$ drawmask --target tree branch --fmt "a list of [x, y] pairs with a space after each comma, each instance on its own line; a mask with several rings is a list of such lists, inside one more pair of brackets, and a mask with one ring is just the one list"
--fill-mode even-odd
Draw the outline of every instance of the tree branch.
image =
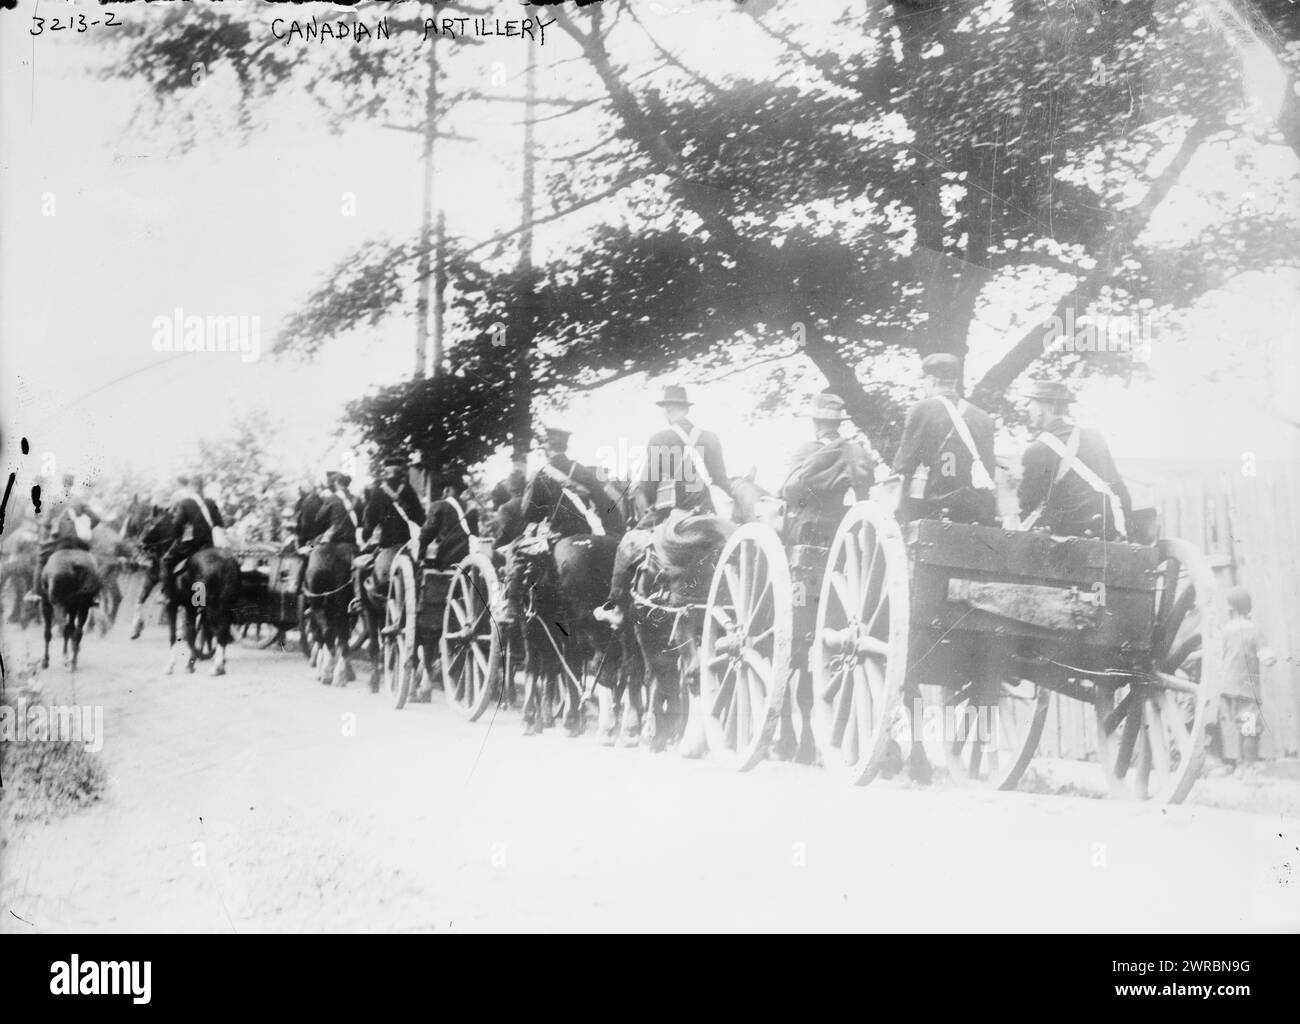
[[1212, 133], [1212, 128], [1198, 121], [1185, 133], [1178, 150], [1168, 165], [1153, 181], [1144, 199], [1131, 209], [1109, 234], [1093, 269], [1059, 302], [1050, 315], [1023, 335], [983, 377], [972, 391], [972, 401], [987, 406], [1003, 395], [1015, 380], [1042, 355], [1044, 334], [1053, 326], [1052, 319], [1063, 318], [1069, 309], [1076, 309], [1092, 300], [1110, 277], [1126, 249], [1146, 225], [1156, 209], [1176, 183], [1203, 140]]

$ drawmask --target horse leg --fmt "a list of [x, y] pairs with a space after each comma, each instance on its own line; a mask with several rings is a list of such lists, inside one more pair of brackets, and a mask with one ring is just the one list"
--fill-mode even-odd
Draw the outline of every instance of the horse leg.
[[84, 632], [84, 627], [90, 608], [86, 606], [79, 609], [69, 616], [71, 627], [71, 640], [72, 644], [70, 668], [72, 672], [76, 672], [78, 661], [80, 645]]
[[41, 601], [44, 624], [44, 655], [42, 665], [44, 669], [49, 669], [49, 650], [52, 637], [54, 611], [52, 603], [43, 595]]
[[355, 679], [355, 674], [352, 670], [348, 656], [349, 632], [346, 611], [341, 618], [337, 616], [333, 627], [336, 651], [333, 675], [333, 685], [340, 687]]
[[133, 640], [139, 638], [144, 628], [144, 611], [147, 599], [158, 582], [154, 575], [151, 571], [145, 578], [142, 589], [137, 601], [130, 637]]
[[369, 688], [372, 693], [379, 692], [381, 681], [380, 646], [379, 641], [380, 620], [377, 612], [372, 606], [367, 606], [364, 610], [367, 627], [367, 647], [371, 665]]
[[192, 604], [188, 604], [185, 611], [184, 634], [184, 640], [189, 652], [186, 664], [186, 672], [192, 674], [195, 670], [198, 655], [196, 646], [197, 640], [197, 614]]
[[177, 624], [178, 606], [174, 604], [168, 604], [166, 609], [168, 622], [169, 650], [170, 654], [165, 670], [165, 674], [173, 674], [180, 648], [177, 633]]
[[[216, 648], [212, 675], [221, 676], [226, 674], [227, 645], [234, 641], [229, 620], [223, 608], [219, 609], [213, 621], [214, 628], [213, 633]], [[213, 610], [210, 606], [208, 614], [212, 614]]]
[[524, 677], [523, 719], [524, 723], [524, 736], [540, 735], [542, 728], [541, 698], [539, 694], [539, 674], [535, 665], [530, 659], [525, 662]]

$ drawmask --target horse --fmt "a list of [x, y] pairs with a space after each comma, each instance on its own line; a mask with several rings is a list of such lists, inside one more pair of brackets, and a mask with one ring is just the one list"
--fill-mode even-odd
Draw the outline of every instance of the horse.
[[[514, 557], [524, 559], [522, 587], [527, 597], [521, 628], [525, 690], [523, 708], [526, 735], [535, 735], [553, 724], [553, 707], [558, 703], [564, 707], [564, 727], [571, 737], [583, 732], [582, 705], [591, 695], [577, 680], [574, 667], [593, 670], [592, 687], [605, 687], [611, 694], [615, 708], [631, 686], [634, 691], [640, 684], [634, 675], [636, 662], [626, 658], [627, 646], [608, 625], [595, 619], [594, 610], [601, 604], [613, 569], [618, 542], [638, 510], [638, 492], [626, 482], [614, 480], [609, 482], [619, 495], [615, 502], [598, 495], [593, 507], [605, 533], [584, 533], [565, 537], [551, 544], [524, 541], [516, 545]], [[607, 709], [602, 695], [602, 731], [609, 733]]]
[[[349, 607], [353, 595], [352, 564], [357, 552], [355, 545], [343, 543], [317, 543], [311, 549], [304, 572], [303, 595], [306, 600], [307, 622], [316, 640], [313, 655], [321, 683], [329, 685], [332, 677], [334, 685], [343, 685], [355, 677], [347, 657], [352, 623]], [[378, 685], [372, 676], [372, 689]]]
[[51, 553], [40, 575], [39, 588], [44, 626], [44, 652], [42, 667], [49, 669], [49, 652], [56, 607], [63, 615], [63, 652], [65, 663], [75, 673], [86, 620], [100, 592], [101, 580], [95, 559], [90, 552], [76, 548], [61, 548]]
[[669, 513], [662, 509], [648, 513], [621, 539], [605, 609], [615, 609], [620, 630], [631, 630], [644, 670], [644, 719], [642, 738], [651, 751], [660, 752], [682, 742], [681, 753], [693, 757], [703, 752], [702, 735], [688, 734], [688, 693], [698, 690], [698, 652], [703, 624], [703, 611], [717, 559], [734, 526], [755, 520], [758, 500], [769, 495], [747, 475], [729, 480], [734, 504], [730, 522], [712, 514], [698, 514], [666, 523]]
[[[232, 641], [231, 629], [233, 608], [238, 596], [240, 581], [238, 562], [230, 552], [213, 547], [205, 547], [188, 556], [175, 571], [175, 579], [166, 606], [170, 656], [165, 672], [170, 675], [174, 670], [179, 649], [177, 638], [177, 615], [182, 603], [185, 611], [184, 639], [189, 651], [186, 667], [187, 672], [193, 673], [197, 661], [215, 657], [213, 675], [226, 674], [226, 648]], [[153, 515], [141, 535], [141, 543], [148, 547], [165, 548], [175, 540], [175, 523], [170, 511], [164, 510]]]

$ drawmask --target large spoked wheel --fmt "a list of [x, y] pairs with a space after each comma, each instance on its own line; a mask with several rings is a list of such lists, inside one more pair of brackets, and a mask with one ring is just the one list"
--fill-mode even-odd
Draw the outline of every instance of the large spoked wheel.
[[1118, 686], [1094, 680], [1100, 758], [1111, 795], [1179, 804], [1188, 795], [1199, 774], [1205, 755], [1205, 730], [1215, 711], [1221, 688], [1222, 629], [1228, 617], [1225, 600], [1207, 560], [1198, 550], [1183, 540], [1167, 539], [1159, 541], [1161, 560], [1152, 645], [1152, 665], [1147, 677]]
[[491, 616], [491, 609], [497, 601], [499, 585], [494, 568], [488, 558], [472, 553], [458, 565], [447, 595], [440, 646], [441, 673], [448, 702], [470, 721], [478, 719], [486, 710], [495, 696], [500, 668], [500, 632]]
[[792, 590], [786, 554], [775, 531], [765, 525], [754, 523], [741, 526], [729, 539], [720, 556], [711, 582], [701, 650], [700, 698], [706, 735], [711, 752], [736, 770], [749, 770], [765, 758], [789, 685], [792, 635]]
[[855, 784], [865, 784], [878, 774], [901, 701], [906, 668], [909, 621], [907, 555], [899, 527], [891, 511], [868, 500], [854, 505], [842, 520], [832, 544], [822, 585], [810, 662], [813, 685], [812, 723], [814, 735], [825, 766]]
[[970, 684], [946, 696], [943, 712], [944, 754], [952, 780], [964, 784], [1002, 790], [1014, 789], [1030, 764], [1038, 745], [1050, 705], [1051, 691], [1025, 679], [1014, 683], [1002, 681], [982, 681]]
[[384, 690], [396, 710], [403, 708], [410, 694], [416, 670], [415, 657], [415, 633], [417, 624], [415, 567], [412, 559], [403, 553], [393, 559], [385, 608], [385, 621], [381, 654]]

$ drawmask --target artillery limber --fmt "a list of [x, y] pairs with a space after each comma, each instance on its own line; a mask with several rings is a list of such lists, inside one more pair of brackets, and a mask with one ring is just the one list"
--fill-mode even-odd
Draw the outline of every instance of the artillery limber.
[[501, 638], [490, 611], [498, 599], [500, 585], [494, 563], [480, 550], [473, 551], [451, 570], [434, 569], [428, 562], [418, 563], [413, 543], [403, 547], [394, 559], [389, 582], [381, 656], [384, 685], [395, 707], [402, 708], [421, 675], [428, 681], [434, 677], [434, 665], [437, 661], [448, 703], [471, 721], [480, 717], [494, 699], [501, 672]]
[[[1053, 692], [1094, 706], [1099, 760], [1111, 792], [1178, 802], [1191, 790], [1203, 759], [1205, 730], [1217, 698], [1225, 605], [1207, 559], [1184, 541], [1168, 539], [1149, 546], [929, 520], [900, 525], [888, 504], [866, 500], [849, 508], [824, 555], [817, 549], [784, 548], [776, 529], [754, 522], [735, 531], [721, 555], [712, 583], [702, 645], [700, 695], [711, 748], [744, 770], [763, 759], [795, 673], [805, 668], [811, 675], [811, 725], [824, 766], [860, 785], [876, 778], [909, 742], [936, 747], [954, 779], [999, 788], [1015, 788], [1035, 754]], [[939, 693], [940, 736], [923, 735], [921, 687]]]

